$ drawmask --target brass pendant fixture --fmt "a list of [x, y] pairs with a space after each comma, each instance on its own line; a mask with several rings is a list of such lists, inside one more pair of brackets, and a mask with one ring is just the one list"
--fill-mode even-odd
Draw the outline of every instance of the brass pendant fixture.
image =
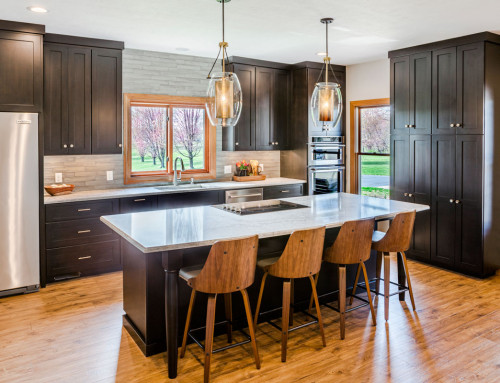
[[[215, 0], [222, 4], [222, 42], [219, 43], [219, 51], [214, 63], [207, 78], [210, 80], [207, 92], [207, 97], [205, 105], [208, 116], [212, 125], [223, 127], [233, 127], [238, 121], [241, 115], [242, 103], [242, 92], [238, 77], [235, 73], [230, 72], [226, 72], [227, 48], [228, 44], [224, 38], [224, 4], [231, 0]], [[222, 51], [222, 72], [212, 72], [220, 55]]]
[[[318, 82], [323, 73], [323, 69], [322, 69], [311, 98], [311, 111], [313, 122], [316, 127], [321, 127], [323, 131], [327, 132], [335, 127], [339, 122], [342, 112], [342, 96], [339, 83], [331, 66], [331, 59], [328, 52], [328, 25], [333, 22], [333, 18], [324, 18], [320, 20], [326, 27], [326, 56], [323, 60], [325, 65], [324, 69], [325, 78], [325, 82]], [[329, 82], [329, 70], [331, 70], [336, 82]]]

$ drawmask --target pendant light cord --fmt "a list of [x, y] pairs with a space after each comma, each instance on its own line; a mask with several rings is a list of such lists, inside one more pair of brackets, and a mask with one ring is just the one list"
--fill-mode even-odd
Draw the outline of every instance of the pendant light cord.
[[222, 51], [222, 71], [224, 74], [225, 70], [225, 62], [226, 58], [229, 62], [228, 58], [225, 41], [225, 19], [224, 4], [227, 0], [221, 0], [222, 6], [222, 42], [219, 46], [219, 50], [216, 58], [207, 76], [207, 79], [210, 79], [211, 75], [212, 72]]
[[[335, 79], [336, 83], [340, 86], [340, 84], [333, 69], [331, 65], [331, 61], [330, 60], [327, 62], [325, 62], [326, 69], [325, 72], [325, 81], [327, 84], [328, 80], [328, 67], [329, 67]], [[329, 55], [329, 48], [328, 50], [329, 44], [329, 38], [328, 29], [329, 23], [325, 23], [326, 31], [326, 56], [328, 59]], [[319, 75], [317, 82], [320, 82], [321, 77], [323, 73], [323, 66]]]

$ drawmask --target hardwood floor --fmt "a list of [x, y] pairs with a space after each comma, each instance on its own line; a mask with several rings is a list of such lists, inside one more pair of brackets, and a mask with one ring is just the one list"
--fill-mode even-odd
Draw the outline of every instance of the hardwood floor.
[[[211, 378], [215, 382], [466, 382], [472, 381], [500, 382], [500, 274], [485, 280], [479, 280], [409, 261], [417, 309], [414, 313], [409, 302], [400, 304], [396, 295], [391, 299], [389, 323], [384, 322], [383, 298], [377, 301], [377, 328], [372, 325], [368, 306], [346, 314], [346, 340], [339, 340], [339, 314], [323, 307], [322, 311], [326, 334], [327, 348], [318, 341], [317, 326], [310, 326], [289, 335], [287, 363], [280, 361], [280, 332], [267, 324], [258, 324], [257, 337], [262, 368], [256, 371], [250, 343], [212, 356]], [[121, 272], [54, 284], [36, 294], [0, 299], [0, 382], [167, 382], [166, 353], [145, 358], [122, 326]], [[203, 351], [192, 343], [187, 347], [186, 356], [180, 361], [177, 382], [199, 382], [203, 376]], [[226, 344], [227, 336], [219, 336], [214, 347]], [[297, 323], [304, 319], [297, 313]], [[240, 340], [236, 332], [235, 341]]]

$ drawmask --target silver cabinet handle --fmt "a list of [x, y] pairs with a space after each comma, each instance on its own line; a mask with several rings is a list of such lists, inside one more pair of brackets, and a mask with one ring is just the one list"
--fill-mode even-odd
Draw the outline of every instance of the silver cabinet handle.
[[253, 197], [262, 196], [262, 194], [260, 193], [256, 193], [254, 194], [237, 195], [230, 196], [231, 199], [238, 198]]
[[408, 196], [409, 197], [413, 197], [413, 194], [409, 193]]
[[70, 148], [73, 148], [75, 146], [72, 144], [70, 144]]
[[410, 125], [406, 124], [405, 123], [405, 128], [410, 128]]
[[455, 127], [459, 127], [463, 126], [459, 123], [455, 124]]
[[81, 208], [83, 209], [78, 209], [78, 212], [91, 211], [91, 209], [89, 208]]
[[67, 145], [65, 144], [64, 143], [63, 148], [67, 148]]
[[454, 203], [455, 202], [454, 199], [450, 199], [449, 201], [450, 203]]
[[145, 198], [141, 198], [139, 199], [135, 199], [134, 202], [142, 202], [146, 200]]
[[239, 142], [235, 142], [235, 145], [238, 146], [239, 144]]
[[93, 257], [91, 256], [85, 256], [83, 257], [79, 257], [78, 260], [80, 260], [89, 259]]
[[276, 142], [275, 141], [275, 145], [278, 145], [280, 143]]
[[451, 123], [453, 124], [450, 124], [451, 129], [452, 128], [455, 127], [455, 124]]
[[118, 144], [118, 148], [119, 146], [121, 149], [122, 145], [123, 144]]
[[81, 230], [76, 233], [80, 234], [89, 233], [92, 231], [88, 229], [89, 230]]
[[288, 193], [291, 191], [289, 190], [281, 190], [281, 193]]
[[459, 200], [455, 200], [455, 201], [456, 204], [460, 204], [462, 202]]
[[405, 192], [404, 195], [406, 197], [410, 194]]

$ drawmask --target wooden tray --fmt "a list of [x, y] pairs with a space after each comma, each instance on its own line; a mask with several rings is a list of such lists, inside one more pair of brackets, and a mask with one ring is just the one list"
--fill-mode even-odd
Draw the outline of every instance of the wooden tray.
[[258, 181], [264, 180], [266, 179], [266, 175], [259, 175], [257, 176], [234, 176], [232, 177], [233, 181], [241, 182]]

